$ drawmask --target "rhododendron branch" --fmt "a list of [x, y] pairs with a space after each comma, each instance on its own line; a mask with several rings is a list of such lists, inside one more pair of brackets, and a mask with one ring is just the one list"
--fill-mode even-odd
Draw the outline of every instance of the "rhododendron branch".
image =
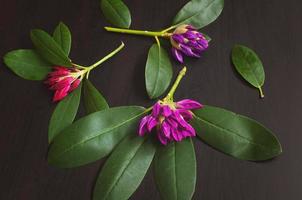
[[137, 35], [141, 35], [155, 37], [155, 36], [160, 37], [170, 37], [171, 35], [171, 33], [169, 33], [161, 31], [158, 32], [150, 31], [137, 30], [125, 29], [109, 27], [104, 27], [107, 31], [111, 32], [124, 33]]
[[159, 47], [161, 46], [160, 42], [157, 36], [155, 36], [155, 39]]
[[185, 74], [187, 70], [186, 66], [184, 66], [182, 70], [179, 73], [175, 82], [171, 88], [168, 94], [163, 100], [164, 101], [169, 101], [167, 102], [172, 101], [173, 103], [173, 97], [176, 90], [180, 82]]
[[122, 43], [119, 47], [103, 58], [94, 64], [88, 67], [90, 69], [88, 69], [89, 71], [93, 69], [101, 64], [107, 60], [112, 57], [117, 53], [125, 46], [123, 42]]
[[172, 26], [168, 28], [161, 31], [163, 33], [165, 33], [176, 28], [178, 26], [174, 25], [176, 26]]

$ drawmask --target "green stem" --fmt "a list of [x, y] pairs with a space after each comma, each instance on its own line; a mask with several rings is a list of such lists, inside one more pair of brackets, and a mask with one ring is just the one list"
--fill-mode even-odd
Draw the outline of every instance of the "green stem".
[[90, 71], [104, 62], [115, 55], [117, 53], [125, 46], [123, 42], [122, 43], [119, 47], [103, 58], [94, 64], [88, 67], [88, 71]]
[[176, 28], [177, 26], [178, 25], [173, 25], [175, 26], [172, 26], [168, 28], [161, 31], [163, 33], [165, 33], [171, 30]]
[[258, 88], [259, 89], [260, 97], [263, 98], [264, 98], [264, 94], [262, 89], [260, 85]]
[[173, 101], [174, 94], [180, 82], [186, 73], [187, 69], [185, 65], [182, 70], [179, 73], [175, 82], [171, 88], [168, 94], [163, 100], [164, 101]]
[[171, 35], [171, 33], [163, 32], [144, 31], [140, 30], [123, 29], [119, 28], [108, 27], [104, 27], [107, 31], [112, 32], [122, 33], [138, 35], [148, 36], [155, 37], [155, 36], [160, 37], [170, 37]]

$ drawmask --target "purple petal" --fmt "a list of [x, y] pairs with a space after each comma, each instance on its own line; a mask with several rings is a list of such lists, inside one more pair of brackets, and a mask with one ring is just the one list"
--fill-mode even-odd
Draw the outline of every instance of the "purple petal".
[[173, 56], [178, 62], [183, 63], [183, 57], [180, 51], [173, 47], [172, 48], [172, 54]]
[[185, 28], [189, 30], [198, 30], [193, 26], [191, 25], [187, 25]]
[[182, 35], [189, 40], [193, 40], [198, 38], [198, 36], [192, 31], [188, 31]]
[[185, 100], [178, 101], [176, 104], [178, 108], [189, 110], [198, 109], [203, 107], [203, 105], [196, 101], [189, 99], [183, 99]]
[[171, 133], [171, 129], [170, 125], [166, 122], [164, 121], [161, 126], [161, 129], [162, 133], [166, 136], [164, 137], [170, 138]]
[[149, 116], [146, 116], [142, 118], [140, 122], [139, 129], [139, 134], [140, 136], [144, 136], [144, 134], [148, 131], [147, 126], [147, 121], [149, 120]]
[[171, 109], [168, 105], [164, 105], [162, 108], [162, 114], [164, 117], [168, 117], [173, 113]]
[[153, 118], [154, 117], [158, 117], [160, 115], [161, 111], [161, 106], [159, 102], [158, 102], [153, 106], [152, 113]]
[[157, 118], [155, 118], [152, 116], [150, 116], [147, 122], [147, 129], [150, 133], [152, 130], [158, 123], [156, 119]]
[[197, 58], [201, 56], [196, 54], [195, 54], [189, 46], [182, 44], [180, 44], [180, 50], [186, 55], [192, 57], [197, 57]]
[[174, 34], [173, 33], [172, 38], [176, 43], [184, 43], [185, 41], [185, 37], [182, 35], [178, 34]]
[[173, 130], [170, 132], [172, 132], [172, 136], [175, 141], [179, 142], [181, 140], [180, 135], [178, 132], [179, 131], [175, 129], [171, 129]]
[[170, 117], [168, 118], [166, 118], [165, 121], [169, 124], [171, 128], [173, 128], [177, 129], [178, 125], [177, 121], [174, 119]]
[[157, 135], [159, 140], [163, 145], [167, 145], [168, 141], [168, 140], [161, 131], [158, 131]]
[[184, 109], [178, 109], [179, 114], [183, 116], [182, 117], [186, 120], [184, 121], [188, 121], [192, 119], [193, 117], [192, 112], [188, 110]]
[[186, 128], [188, 123], [186, 122], [182, 116], [178, 111], [177, 109], [171, 116], [172, 117], [176, 120], [178, 124], [185, 128]]

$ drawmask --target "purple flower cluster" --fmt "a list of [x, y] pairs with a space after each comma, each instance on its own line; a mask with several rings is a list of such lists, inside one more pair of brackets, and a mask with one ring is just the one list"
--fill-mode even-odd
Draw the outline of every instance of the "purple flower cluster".
[[151, 132], [153, 128], [157, 127], [156, 128], [157, 132], [157, 136], [160, 142], [165, 145], [170, 141], [174, 141], [178, 142], [182, 140], [187, 137], [194, 137], [196, 134], [194, 128], [187, 122], [193, 118], [191, 110], [196, 109], [202, 108], [201, 104], [195, 101], [188, 99], [186, 99], [175, 103], [170, 103], [158, 102], [153, 106], [152, 113], [146, 116], [141, 120], [139, 128], [139, 135], [144, 136], [146, 132]]
[[190, 25], [182, 25], [178, 27], [177, 27], [170, 38], [170, 39], [172, 46], [172, 53], [176, 60], [177, 60], [181, 63], [183, 63], [183, 54], [190, 57], [195, 57], [199, 58], [200, 57], [202, 52], [208, 48], [208, 42], [202, 33], [198, 32], [197, 29]]

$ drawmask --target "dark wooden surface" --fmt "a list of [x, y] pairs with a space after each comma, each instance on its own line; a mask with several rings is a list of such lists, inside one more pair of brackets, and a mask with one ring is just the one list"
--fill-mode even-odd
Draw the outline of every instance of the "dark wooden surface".
[[[226, 0], [223, 13], [217, 21], [203, 30], [213, 38], [211, 46], [204, 57], [198, 60], [186, 59], [189, 70], [176, 95], [178, 99], [188, 97], [206, 104], [220, 106], [256, 119], [274, 131], [283, 145], [283, 154], [278, 158], [271, 161], [257, 163], [240, 161], [227, 156], [196, 140], [196, 151], [198, 163], [198, 176], [194, 199], [209, 200], [302, 200], [302, 134], [301, 130], [302, 104], [302, 25], [302, 1], [298, 0]], [[32, 47], [28, 30], [39, 27], [51, 32], [59, 21], [64, 21], [71, 28], [73, 35], [73, 44], [71, 56], [75, 62], [85, 65], [91, 64], [118, 46], [122, 39], [125, 43], [127, 48], [91, 74], [91, 79], [104, 94], [111, 106], [126, 105], [141, 105], [148, 106], [153, 103], [147, 99], [144, 83], [144, 68], [148, 49], [154, 41], [150, 38], [138, 37], [106, 33], [102, 26], [109, 25], [104, 19], [99, 8], [98, 0], [54, 0], [50, 1], [32, 0], [0, 0], [0, 56], [13, 49]], [[90, 199], [96, 176], [104, 160], [77, 169], [63, 170], [48, 166], [46, 158], [48, 148], [47, 139], [48, 122], [55, 105], [51, 101], [51, 94], [41, 82], [27, 81], [16, 76], [1, 63], [0, 76], [0, 200], [61, 200]], [[176, 13], [187, 0], [125, 0], [132, 13], [132, 28], [156, 30], [167, 27]], [[264, 62], [266, 77], [264, 91], [266, 96], [264, 100], [259, 100], [257, 90], [248, 86], [234, 71], [229, 59], [232, 46], [237, 43], [244, 44], [256, 50]], [[159, 199], [159, 194], [156, 190], [151, 170], [131, 199], [140, 200], [150, 200]], [[182, 68], [174, 63], [175, 73]]]

